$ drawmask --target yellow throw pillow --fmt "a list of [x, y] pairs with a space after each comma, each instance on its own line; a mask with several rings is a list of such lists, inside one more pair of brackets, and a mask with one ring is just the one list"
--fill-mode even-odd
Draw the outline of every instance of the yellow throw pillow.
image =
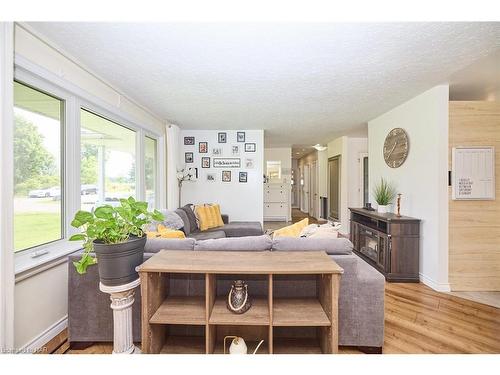
[[215, 214], [217, 226], [223, 226], [224, 224], [224, 222], [223, 222], [219, 204], [213, 204], [212, 206], [215, 210]]
[[210, 228], [214, 228], [218, 226], [218, 221], [215, 207], [213, 205], [209, 205], [208, 208], [210, 220], [209, 226], [210, 224]]
[[213, 219], [214, 219], [211, 212], [210, 211], [210, 206], [204, 205], [198, 205], [196, 206], [195, 207], [195, 212], [197, 217], [199, 221], [199, 225], [200, 231], [204, 231], [208, 229], [213, 228], [216, 226]]
[[147, 238], [149, 239], [152, 238], [156, 238], [160, 237], [160, 234], [156, 231], [146, 231], [145, 233]]
[[183, 232], [179, 230], [168, 230], [170, 231], [161, 232], [160, 235], [161, 238], [174, 239], [182, 239], [186, 238], [184, 232]]
[[302, 230], [309, 225], [309, 219], [307, 218], [304, 219], [294, 224], [295, 225], [299, 228], [299, 235]]
[[173, 230], [164, 226], [160, 223], [158, 226], [158, 231], [159, 237], [164, 238], [185, 238], [185, 233], [179, 230]]
[[273, 237], [300, 237], [300, 234], [303, 228], [305, 228], [308, 224], [308, 218], [306, 218], [296, 223], [283, 228], [277, 230], [273, 232]]

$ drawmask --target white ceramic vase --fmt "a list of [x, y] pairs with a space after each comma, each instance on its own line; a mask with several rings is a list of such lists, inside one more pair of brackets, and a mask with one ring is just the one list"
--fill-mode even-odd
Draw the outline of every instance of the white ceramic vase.
[[237, 337], [233, 339], [229, 349], [229, 353], [232, 354], [247, 354], [247, 346], [243, 338], [241, 337]]
[[379, 204], [377, 208], [377, 211], [380, 213], [387, 213], [388, 211], [389, 205], [381, 205]]

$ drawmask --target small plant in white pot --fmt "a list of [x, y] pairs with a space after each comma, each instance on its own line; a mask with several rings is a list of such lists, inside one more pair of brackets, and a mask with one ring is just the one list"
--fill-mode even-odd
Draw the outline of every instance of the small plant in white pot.
[[[71, 224], [74, 227], [83, 229], [81, 233], [73, 235], [69, 240], [74, 241], [83, 241], [83, 253], [80, 260], [73, 263], [78, 273], [84, 274], [89, 266], [97, 263], [101, 281], [104, 285], [111, 286], [126, 284], [135, 280], [138, 276], [134, 268], [142, 264], [146, 239], [142, 228], [153, 221], [160, 221], [164, 219], [163, 214], [156, 210], [149, 212], [147, 208], [147, 202], [136, 201], [132, 196], [127, 199], [120, 199], [120, 206], [114, 207], [110, 205], [104, 205], [97, 208], [92, 212], [82, 211], [77, 212]], [[91, 256], [94, 251], [97, 257]]]
[[395, 188], [392, 184], [381, 178], [380, 182], [375, 185], [373, 190], [373, 194], [374, 198], [378, 205], [377, 211], [380, 213], [388, 213], [388, 206], [393, 202], [395, 198], [397, 193]]

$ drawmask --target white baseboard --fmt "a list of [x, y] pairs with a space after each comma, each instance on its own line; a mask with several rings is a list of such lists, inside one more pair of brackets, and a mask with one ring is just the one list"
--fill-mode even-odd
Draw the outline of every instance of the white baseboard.
[[439, 292], [449, 292], [451, 291], [450, 284], [448, 283], [438, 283], [432, 279], [426, 276], [421, 273], [419, 273], [419, 277], [421, 282], [426, 285], [435, 290]]
[[67, 322], [68, 320], [67, 315], [61, 319], [39, 335], [19, 349], [17, 353], [34, 353], [41, 348], [46, 345], [49, 341], [55, 337], [60, 333], [67, 327], [68, 323]]

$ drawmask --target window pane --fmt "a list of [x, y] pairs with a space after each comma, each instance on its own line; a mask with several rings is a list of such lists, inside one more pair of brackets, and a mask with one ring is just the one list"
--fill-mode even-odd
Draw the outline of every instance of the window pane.
[[61, 173], [61, 136], [63, 101], [14, 81], [14, 230], [14, 246], [17, 251], [44, 244], [62, 238], [62, 204]]
[[145, 136], [145, 176], [146, 198], [150, 208], [156, 207], [156, 176], [157, 158], [156, 154], [157, 150], [157, 141], [154, 139]]
[[90, 210], [97, 206], [104, 204], [118, 205], [121, 198], [135, 197], [136, 185], [135, 146], [135, 132], [93, 113], [82, 109], [81, 114], [81, 207], [85, 210]]

